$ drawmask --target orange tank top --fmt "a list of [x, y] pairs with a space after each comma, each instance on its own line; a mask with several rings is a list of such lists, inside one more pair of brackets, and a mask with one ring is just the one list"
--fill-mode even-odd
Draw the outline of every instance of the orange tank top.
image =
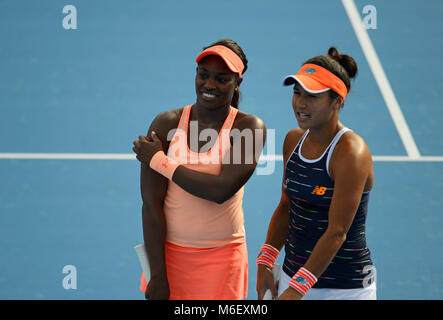
[[[244, 219], [242, 205], [244, 186], [229, 199], [221, 204], [197, 197], [187, 192], [172, 181], [169, 181], [167, 192], [164, 203], [164, 209], [167, 228], [166, 241], [182, 247], [205, 248], [218, 247], [234, 243], [241, 243], [245, 241]], [[192, 105], [184, 107], [177, 129], [171, 141], [168, 151], [168, 156], [175, 159], [187, 168], [204, 173], [216, 175], [220, 174], [224, 156], [230, 148], [230, 131], [238, 110], [232, 107], [219, 133], [216, 141], [207, 153], [197, 153], [190, 150], [187, 140], [190, 113]]]

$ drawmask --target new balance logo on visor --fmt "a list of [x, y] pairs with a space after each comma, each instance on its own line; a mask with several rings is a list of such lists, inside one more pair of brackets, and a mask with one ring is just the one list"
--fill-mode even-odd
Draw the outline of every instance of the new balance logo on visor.
[[327, 189], [326, 187], [316, 186], [312, 192], [311, 194], [320, 195], [324, 195]]
[[307, 68], [305, 71], [305, 73], [312, 74], [317, 71], [315, 70], [317, 69], [311, 68]]

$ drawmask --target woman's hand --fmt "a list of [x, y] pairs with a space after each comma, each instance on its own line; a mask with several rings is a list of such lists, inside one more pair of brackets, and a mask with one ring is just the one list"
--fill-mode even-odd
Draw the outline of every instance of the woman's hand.
[[139, 136], [139, 140], [133, 142], [134, 146], [132, 149], [136, 154], [136, 158], [143, 163], [149, 164], [153, 156], [159, 151], [163, 151], [163, 146], [161, 140], [157, 136], [153, 130], [152, 134], [152, 140], [144, 136]]
[[276, 285], [275, 285], [273, 273], [271, 269], [267, 266], [262, 264], [258, 264], [257, 282], [257, 286], [256, 291], [257, 289], [258, 300], [263, 300], [264, 295], [267, 290], [270, 290], [273, 297], [274, 298], [276, 298], [278, 294]]
[[297, 291], [291, 287], [288, 287], [278, 298], [277, 300], [301, 300], [303, 296]]
[[168, 282], [166, 278], [151, 278], [147, 286], [145, 293], [145, 298], [149, 300], [168, 300], [170, 295], [170, 291]]

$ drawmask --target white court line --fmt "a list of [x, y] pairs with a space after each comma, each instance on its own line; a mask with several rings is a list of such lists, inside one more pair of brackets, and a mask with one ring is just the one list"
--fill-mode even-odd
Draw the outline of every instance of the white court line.
[[[135, 154], [111, 153], [0, 153], [0, 159], [13, 159], [46, 160], [135, 160]], [[421, 156], [417, 157], [401, 156], [373, 156], [373, 160], [376, 162], [443, 162], [443, 156]], [[283, 155], [275, 154], [277, 155], [262, 155], [260, 158], [260, 162], [271, 161], [283, 161]]]
[[363, 24], [359, 13], [353, 0], [342, 0], [342, 3], [347, 13], [356, 35], [378, 85], [391, 116], [399, 134], [407, 153], [410, 158], [419, 158], [420, 154], [416, 144], [401, 110], [382, 66], [368, 34]]
[[0, 153], [0, 159], [39, 159], [48, 160], [52, 159], [71, 160], [127, 160], [136, 159], [134, 154], [110, 153]]
[[417, 157], [401, 156], [373, 156], [373, 161], [378, 162], [443, 162], [443, 156], [421, 156]]
[[[401, 156], [373, 156], [373, 161], [378, 162], [443, 162], [443, 156], [421, 156], [417, 157]], [[281, 155], [263, 155], [260, 159], [260, 161], [283, 161], [283, 156]]]

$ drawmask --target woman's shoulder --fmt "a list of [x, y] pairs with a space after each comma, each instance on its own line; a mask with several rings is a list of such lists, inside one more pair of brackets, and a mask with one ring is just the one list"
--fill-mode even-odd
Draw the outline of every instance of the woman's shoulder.
[[284, 155], [285, 155], [293, 150], [302, 137], [306, 130], [305, 130], [298, 127], [290, 130], [286, 134], [283, 146], [283, 151]]
[[367, 177], [364, 191], [368, 191], [372, 188], [373, 180], [373, 160], [368, 146], [363, 138], [353, 131], [347, 131], [339, 140], [331, 156], [329, 166], [329, 173], [332, 179], [336, 181], [340, 179], [347, 181], [353, 177], [356, 179], [359, 177]]
[[178, 108], [174, 109], [163, 111], [156, 115], [151, 124], [148, 133], [148, 137], [150, 137], [151, 131], [155, 131], [160, 139], [162, 140], [166, 139], [170, 130], [176, 129], [178, 125], [184, 108]]
[[298, 141], [303, 135], [306, 131], [306, 130], [297, 127], [288, 131], [286, 135], [285, 140], [288, 140], [288, 142], [293, 142], [293, 140], [297, 140], [296, 143], [298, 142]]
[[246, 128], [255, 129], [266, 129], [266, 127], [264, 121], [258, 116], [254, 114], [248, 113], [241, 110], [238, 110], [237, 114], [233, 127], [241, 130]]
[[358, 134], [351, 130], [349, 130], [342, 136], [337, 144], [335, 152], [338, 154], [342, 154], [346, 156], [350, 154], [359, 155], [370, 155], [369, 149], [364, 139]]
[[331, 157], [330, 163], [331, 169], [332, 167], [331, 173], [333, 173], [335, 165], [339, 164], [346, 167], [346, 166], [351, 167], [354, 163], [363, 168], [365, 164], [372, 165], [372, 157], [369, 148], [366, 143], [364, 139], [359, 135], [353, 131], [348, 131], [342, 136], [335, 147], [334, 151]]

